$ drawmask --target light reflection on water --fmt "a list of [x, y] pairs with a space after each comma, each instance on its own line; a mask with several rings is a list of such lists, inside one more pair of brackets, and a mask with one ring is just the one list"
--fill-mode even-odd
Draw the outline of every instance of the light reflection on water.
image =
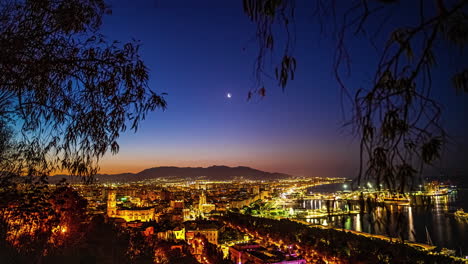
[[[330, 225], [340, 228], [376, 234], [388, 235], [394, 237], [402, 237], [406, 240], [424, 243], [428, 243], [428, 239], [432, 240], [434, 245], [456, 250], [456, 254], [468, 255], [468, 223], [456, 219], [452, 213], [459, 208], [463, 208], [468, 212], [468, 189], [455, 191], [450, 195], [435, 197], [433, 207], [402, 206], [392, 205], [385, 208], [378, 208], [371, 214], [362, 214], [339, 216], [334, 216], [326, 218], [314, 219], [304, 219], [307, 221], [316, 224], [325, 224]], [[307, 200], [301, 202], [299, 206], [306, 209], [323, 209], [325, 203], [319, 200]], [[333, 207], [344, 209], [345, 203], [336, 203]]]

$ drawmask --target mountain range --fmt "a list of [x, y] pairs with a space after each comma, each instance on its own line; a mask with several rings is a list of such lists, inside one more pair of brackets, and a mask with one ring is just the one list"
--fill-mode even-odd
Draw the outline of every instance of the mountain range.
[[[223, 166], [199, 167], [176, 167], [165, 166], [149, 168], [137, 173], [107, 174], [102, 174], [96, 175], [96, 180], [101, 183], [124, 182], [130, 182], [153, 179], [170, 178], [174, 179], [189, 180], [205, 179], [206, 180], [230, 180], [242, 178], [249, 180], [276, 180], [290, 178], [294, 176], [282, 173], [273, 173], [242, 166], [234, 167]], [[57, 182], [64, 178], [69, 182], [76, 182], [80, 180], [75, 177], [73, 177], [66, 175], [57, 175], [49, 177], [49, 182], [52, 183]]]

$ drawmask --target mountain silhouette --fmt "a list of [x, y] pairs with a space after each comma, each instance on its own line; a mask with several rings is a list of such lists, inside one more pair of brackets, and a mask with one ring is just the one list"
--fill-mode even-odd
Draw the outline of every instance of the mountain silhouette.
[[[96, 175], [96, 180], [101, 183], [124, 182], [142, 181], [143, 180], [167, 178], [175, 179], [192, 180], [202, 179], [209, 180], [232, 180], [236, 179], [257, 180], [276, 180], [290, 178], [294, 176], [282, 173], [275, 173], [267, 172], [243, 166], [233, 167], [224, 166], [196, 167], [181, 167], [163, 166], [146, 169], [138, 173], [106, 174], [102, 174]], [[66, 175], [57, 175], [49, 177], [49, 182], [52, 183], [57, 182], [64, 178], [69, 182], [76, 182], [81, 180], [79, 178]]]

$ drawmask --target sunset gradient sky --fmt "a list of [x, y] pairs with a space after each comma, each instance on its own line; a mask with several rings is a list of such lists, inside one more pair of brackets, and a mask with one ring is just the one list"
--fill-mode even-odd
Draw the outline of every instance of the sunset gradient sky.
[[[115, 0], [110, 2], [114, 13], [104, 19], [103, 32], [108, 38], [125, 42], [133, 38], [142, 41], [142, 57], [150, 70], [150, 85], [153, 90], [167, 93], [168, 110], [164, 112], [156, 111], [144, 121], [137, 133], [128, 132], [121, 136], [119, 154], [106, 156], [101, 164], [101, 173], [137, 172], [150, 167], [161, 166], [209, 166], [213, 165], [248, 166], [269, 171], [277, 171], [307, 176], [355, 176], [358, 160], [357, 140], [350, 135], [350, 131], [342, 127], [349, 115], [343, 117], [340, 102], [340, 91], [332, 73], [333, 41], [320, 35], [319, 28], [311, 14], [313, 7], [305, 5], [306, 1], [298, 1], [296, 20], [298, 36], [294, 54], [298, 62], [295, 81], [289, 83], [284, 92], [272, 83], [268, 84], [266, 98], [246, 101], [247, 93], [253, 84], [252, 75], [253, 59], [257, 51], [255, 41], [251, 41], [255, 28], [243, 13], [241, 0], [218, 1], [197, 1], [141, 0], [135, 1]], [[467, 145], [468, 131], [463, 114], [467, 112], [467, 96], [455, 96], [447, 74], [443, 69], [434, 78], [434, 84], [447, 87], [446, 91], [434, 94], [445, 104], [445, 125], [457, 143], [452, 145], [450, 153], [460, 153]], [[353, 56], [353, 73], [346, 83], [353, 88], [368, 84], [372, 76], [376, 53], [358, 41], [348, 43]], [[462, 155], [448, 155], [442, 165], [459, 164], [468, 164], [467, 158]], [[232, 99], [225, 96], [228, 92], [232, 94]]]

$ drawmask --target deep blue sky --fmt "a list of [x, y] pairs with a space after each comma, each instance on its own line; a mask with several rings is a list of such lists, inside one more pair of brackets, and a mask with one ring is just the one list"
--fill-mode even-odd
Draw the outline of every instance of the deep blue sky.
[[[269, 83], [266, 98], [246, 102], [247, 93], [253, 84], [252, 75], [253, 58], [257, 51], [255, 42], [251, 42], [255, 29], [243, 12], [241, 0], [218, 1], [197, 1], [141, 0], [135, 1], [115, 0], [110, 2], [114, 14], [105, 17], [102, 33], [112, 40], [116, 39], [124, 42], [133, 38], [143, 43], [141, 55], [150, 70], [150, 85], [153, 90], [167, 93], [168, 108], [166, 112], [157, 111], [146, 120], [136, 134], [129, 132], [121, 137], [121, 152], [115, 156], [106, 156], [102, 163], [102, 172], [136, 172], [149, 167], [171, 165], [180, 166], [243, 165], [271, 171], [278, 171], [307, 176], [353, 176], [358, 161], [356, 140], [349, 136], [349, 131], [342, 129], [343, 119], [340, 102], [340, 91], [332, 73], [333, 41], [320, 35], [319, 29], [311, 15], [312, 9], [300, 2], [296, 18], [297, 30], [297, 41], [294, 54], [298, 61], [296, 76], [283, 93], [277, 86]], [[462, 113], [467, 113], [466, 96], [455, 96], [443, 69], [434, 82], [447, 87], [446, 92], [436, 94], [447, 107], [445, 116], [449, 132], [461, 141], [460, 136], [468, 134]], [[372, 77], [375, 52], [371, 52], [357, 40], [349, 43], [353, 58], [353, 76], [346, 81], [353, 88], [363, 85]], [[230, 100], [225, 96], [228, 92], [233, 95]]]

